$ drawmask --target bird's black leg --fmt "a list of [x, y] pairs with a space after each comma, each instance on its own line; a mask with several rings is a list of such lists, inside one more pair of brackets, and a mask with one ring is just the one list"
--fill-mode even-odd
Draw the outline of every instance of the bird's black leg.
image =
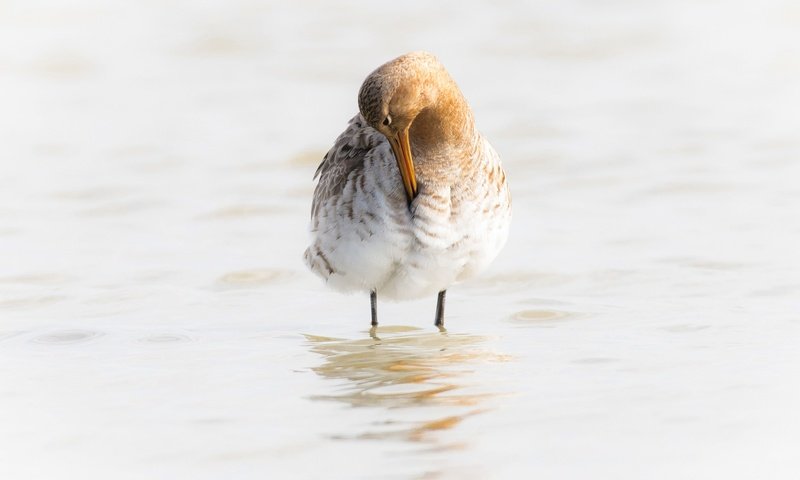
[[376, 328], [378, 324], [377, 315], [377, 294], [375, 290], [370, 292], [371, 316], [371, 325]]
[[435, 318], [435, 326], [442, 328], [444, 327], [444, 316], [445, 302], [446, 290], [441, 290], [438, 294], [437, 304]]

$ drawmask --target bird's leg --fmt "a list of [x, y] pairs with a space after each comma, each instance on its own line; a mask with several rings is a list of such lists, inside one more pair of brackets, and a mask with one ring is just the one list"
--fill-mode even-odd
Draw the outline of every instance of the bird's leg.
[[372, 327], [377, 327], [378, 323], [377, 316], [377, 294], [375, 290], [370, 291], [371, 316], [371, 323]]
[[439, 327], [440, 329], [444, 328], [444, 316], [445, 302], [446, 290], [443, 290], [438, 293], [438, 295], [435, 318], [435, 326]]

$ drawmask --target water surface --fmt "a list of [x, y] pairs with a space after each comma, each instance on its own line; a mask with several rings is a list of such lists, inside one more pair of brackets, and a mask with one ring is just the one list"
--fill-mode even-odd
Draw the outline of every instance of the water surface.
[[[380, 3], [241, 2], [11, 2], [0, 15], [0, 362], [0, 477], [11, 479], [134, 478], [388, 478], [794, 478], [799, 467], [800, 282], [800, 137], [797, 130], [800, 101], [800, 10], [793, 2], [495, 2], [491, 4], [408, 2], [388, 13]], [[432, 327], [435, 298], [380, 306], [382, 326], [370, 336], [368, 296], [342, 296], [329, 291], [302, 266], [314, 168], [354, 111], [359, 83], [375, 66], [405, 51], [424, 48], [440, 55], [474, 107], [480, 127], [500, 151], [511, 182], [515, 216], [510, 242], [488, 273], [448, 292], [448, 332]]]

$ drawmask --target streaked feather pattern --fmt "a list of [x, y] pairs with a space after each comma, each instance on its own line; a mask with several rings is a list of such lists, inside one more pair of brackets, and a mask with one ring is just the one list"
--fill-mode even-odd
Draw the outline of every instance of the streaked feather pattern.
[[[400, 299], [415, 298], [436, 293], [455, 283], [472, 277], [490, 263], [506, 242], [511, 214], [511, 200], [504, 173], [495, 150], [475, 131], [465, 157], [437, 163], [437, 168], [418, 170], [419, 195], [408, 205], [394, 156], [387, 140], [381, 133], [366, 124], [361, 114], [355, 116], [324, 158], [315, 175], [318, 180], [312, 205], [311, 224], [312, 242], [304, 254], [307, 265], [331, 286], [342, 291], [376, 291], [385, 298]], [[415, 163], [425, 164], [424, 152], [414, 152]]]

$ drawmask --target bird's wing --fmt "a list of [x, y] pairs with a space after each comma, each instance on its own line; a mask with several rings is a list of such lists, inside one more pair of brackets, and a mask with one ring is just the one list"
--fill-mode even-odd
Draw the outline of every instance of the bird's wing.
[[313, 179], [318, 179], [313, 198], [311, 214], [312, 220], [317, 216], [320, 206], [333, 196], [339, 196], [344, 189], [349, 177], [355, 171], [363, 168], [365, 159], [370, 152], [386, 141], [385, 137], [367, 124], [361, 114], [358, 114], [350, 120], [346, 129], [336, 140], [333, 146], [326, 154], [316, 171]]

